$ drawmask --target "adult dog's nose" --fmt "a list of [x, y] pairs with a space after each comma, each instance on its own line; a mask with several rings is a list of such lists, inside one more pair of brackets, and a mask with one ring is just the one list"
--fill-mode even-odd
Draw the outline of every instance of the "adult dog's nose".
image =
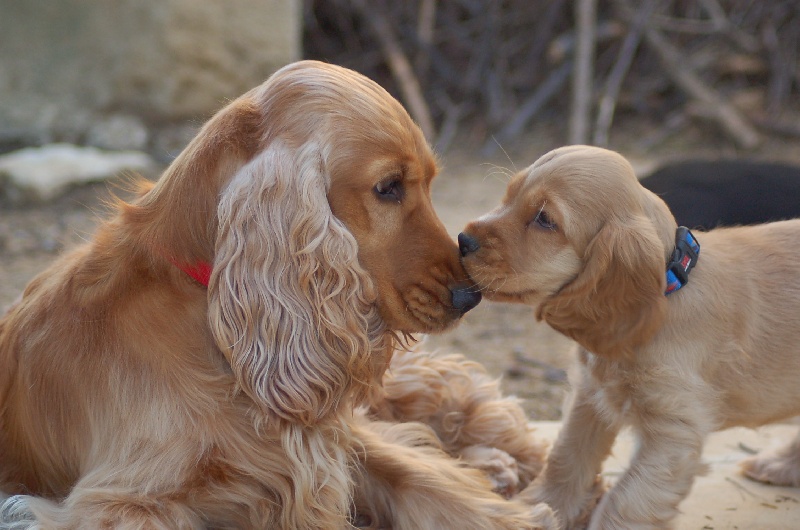
[[478, 305], [482, 298], [480, 291], [475, 287], [468, 286], [464, 287], [460, 287], [452, 290], [452, 306], [463, 314], [466, 313]]
[[462, 231], [458, 236], [459, 249], [462, 257], [466, 257], [470, 253], [477, 251], [480, 247], [478, 241], [473, 237]]

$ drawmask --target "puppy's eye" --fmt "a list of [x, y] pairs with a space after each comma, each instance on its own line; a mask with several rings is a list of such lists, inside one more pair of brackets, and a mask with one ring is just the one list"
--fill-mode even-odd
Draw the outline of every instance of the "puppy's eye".
[[392, 177], [380, 182], [375, 186], [374, 190], [377, 196], [382, 200], [400, 203], [403, 197], [403, 190], [402, 183], [398, 177]]
[[533, 220], [533, 223], [544, 229], [552, 230], [556, 230], [556, 224], [548, 214], [541, 208]]

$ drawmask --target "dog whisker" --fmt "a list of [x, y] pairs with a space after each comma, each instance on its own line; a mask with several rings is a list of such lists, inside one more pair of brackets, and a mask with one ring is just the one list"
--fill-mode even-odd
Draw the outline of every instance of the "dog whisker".
[[501, 150], [509, 161], [511, 165], [514, 169], [513, 173], [517, 173], [518, 171], [513, 161], [505, 149], [496, 138], [492, 134], [492, 139]]

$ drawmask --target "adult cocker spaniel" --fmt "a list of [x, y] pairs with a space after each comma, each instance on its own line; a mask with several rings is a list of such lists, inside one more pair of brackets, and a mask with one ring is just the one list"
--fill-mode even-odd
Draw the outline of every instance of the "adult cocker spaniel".
[[[628, 161], [614, 152], [586, 146], [570, 146], [550, 152], [512, 179], [500, 207], [468, 225], [459, 238], [465, 269], [490, 298], [535, 306], [536, 317], [578, 342], [580, 368], [573, 383], [574, 394], [562, 428], [543, 471], [520, 496], [536, 502], [549, 502], [567, 529], [579, 527], [603, 489], [597, 476], [621, 426], [631, 426], [640, 443], [628, 469], [602, 498], [591, 517], [589, 529], [645, 529], [668, 528], [696, 475], [705, 469], [700, 459], [705, 437], [713, 431], [739, 425], [753, 427], [800, 414], [800, 220], [692, 233], [678, 226], [664, 202], [638, 182]], [[800, 436], [784, 449], [743, 462], [744, 472], [755, 480], [800, 487]]]
[[366, 405], [392, 407], [379, 386], [400, 334], [445, 330], [480, 300], [466, 282], [457, 249], [433, 211], [429, 191], [437, 166], [425, 139], [398, 102], [367, 78], [339, 67], [309, 61], [290, 64], [216, 114], [154, 185], [142, 184], [138, 199], [116, 203], [114, 212], [89, 242], [67, 254], [29, 283], [21, 299], [0, 319], [0, 489], [7, 497], [0, 512], [8, 526], [81, 529], [134, 528], [240, 528], [337, 529], [357, 524], [405, 529], [420, 528], [497, 529], [536, 528], [550, 520], [546, 507], [531, 508], [499, 496], [484, 473], [449, 457], [434, 428], [417, 422], [378, 421], [368, 415]]

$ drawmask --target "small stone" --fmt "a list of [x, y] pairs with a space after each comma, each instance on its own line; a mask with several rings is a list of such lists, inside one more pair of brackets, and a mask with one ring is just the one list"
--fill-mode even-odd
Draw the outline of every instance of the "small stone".
[[126, 171], [148, 172], [153, 170], [156, 164], [148, 154], [134, 151], [118, 152], [108, 152], [92, 147], [80, 147], [69, 144], [51, 144], [38, 148], [27, 148], [0, 156], [0, 194], [4, 195], [11, 203], [42, 202], [49, 201], [59, 196], [73, 186], [93, 182], [102, 181]]

